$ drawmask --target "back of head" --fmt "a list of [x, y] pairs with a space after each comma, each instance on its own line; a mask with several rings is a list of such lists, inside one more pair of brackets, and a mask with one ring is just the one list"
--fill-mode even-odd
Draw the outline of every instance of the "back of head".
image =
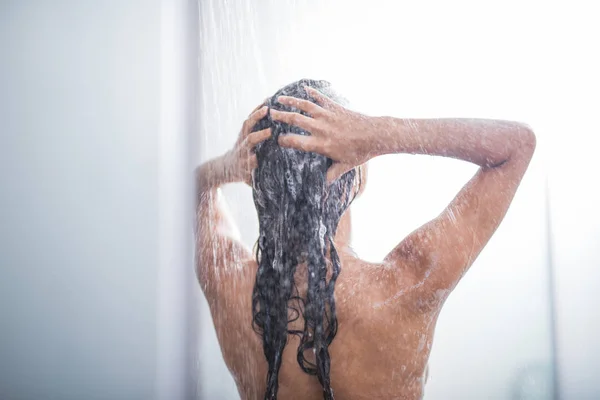
[[[256, 147], [258, 166], [253, 173], [253, 194], [259, 220], [259, 237], [257, 247], [258, 268], [253, 294], [253, 312], [255, 329], [262, 335], [264, 353], [269, 366], [265, 399], [277, 399], [278, 375], [288, 334], [297, 334], [302, 340], [297, 352], [298, 363], [304, 372], [316, 376], [324, 389], [324, 399], [334, 399], [329, 377], [330, 363], [328, 347], [336, 335], [337, 325], [334, 294], [335, 284], [341, 266], [333, 241], [339, 221], [355, 196], [360, 185], [356, 170], [349, 171], [330, 185], [326, 180], [327, 169], [334, 161], [319, 154], [281, 147], [277, 143], [279, 135], [290, 133], [304, 135], [311, 134], [297, 127], [272, 120], [269, 114], [257, 123], [253, 131], [271, 128], [273, 136]], [[302, 86], [312, 86], [337, 102], [343, 102], [327, 82], [304, 79], [286, 86], [266, 102], [270, 109], [300, 112], [277, 102], [278, 96], [284, 95], [313, 101]], [[299, 295], [294, 274], [299, 265], [307, 269], [308, 285], [307, 295], [303, 298]], [[290, 331], [287, 324], [291, 314], [293, 320], [303, 316], [304, 330]], [[309, 362], [303, 354], [308, 350], [314, 351], [316, 363]], [[327, 263], [327, 255], [332, 263]]]

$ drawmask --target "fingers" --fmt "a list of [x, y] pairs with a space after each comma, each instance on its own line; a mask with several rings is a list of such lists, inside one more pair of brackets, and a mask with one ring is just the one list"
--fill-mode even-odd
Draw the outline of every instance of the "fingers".
[[327, 181], [330, 185], [332, 183], [340, 177], [345, 173], [353, 168], [351, 165], [342, 163], [335, 163], [328, 169], [327, 174]]
[[257, 157], [255, 154], [251, 154], [245, 159], [244, 166], [244, 171], [242, 180], [247, 184], [252, 187], [253, 176], [254, 170], [257, 168], [258, 164]]
[[262, 106], [262, 107], [252, 113], [244, 123], [243, 126], [243, 132], [244, 136], [248, 135], [256, 123], [257, 123], [263, 118], [267, 115], [268, 107], [264, 106]]
[[268, 98], [264, 98], [266, 99], [260, 104], [251, 111], [253, 112], [250, 112], [249, 116], [253, 114], [253, 113], [257, 111], [262, 107], [264, 107], [266, 102], [267, 102]]
[[317, 90], [316, 89], [309, 86], [304, 86], [305, 89], [309, 95], [315, 99], [318, 104], [325, 108], [334, 108], [338, 105], [334, 101]]
[[247, 144], [249, 148], [253, 148], [260, 143], [270, 138], [272, 133], [271, 132], [271, 128], [266, 128], [266, 129], [259, 131], [250, 133], [247, 137], [246, 140], [246, 144]]
[[255, 154], [252, 154], [248, 159], [248, 168], [250, 171], [256, 168], [257, 168], [258, 164], [257, 157]]
[[275, 120], [299, 127], [313, 134], [318, 133], [318, 123], [314, 119], [295, 112], [287, 112], [271, 109], [271, 117]]
[[321, 148], [319, 139], [313, 136], [306, 136], [294, 134], [288, 134], [284, 135], [280, 135], [278, 141], [279, 145], [282, 147], [293, 148], [304, 151], [309, 152], [319, 152]]
[[294, 107], [311, 115], [314, 117], [320, 116], [324, 114], [325, 110], [318, 105], [310, 101], [293, 97], [287, 96], [279, 96], [278, 101], [283, 104], [289, 106]]

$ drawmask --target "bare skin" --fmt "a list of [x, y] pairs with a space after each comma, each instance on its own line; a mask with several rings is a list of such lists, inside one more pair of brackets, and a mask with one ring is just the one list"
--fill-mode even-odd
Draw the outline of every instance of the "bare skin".
[[[350, 248], [350, 210], [342, 218], [335, 241], [340, 254], [342, 269], [335, 292], [339, 325], [338, 334], [330, 347], [331, 361], [331, 380], [336, 398], [343, 400], [376, 399], [422, 399], [430, 352], [437, 318], [446, 299], [486, 245], [505, 215], [535, 150], [535, 136], [527, 126], [515, 122], [460, 119], [400, 119], [388, 117], [370, 117], [348, 110], [311, 88], [306, 88], [319, 104], [282, 96], [279, 101], [307, 112], [311, 116], [270, 110], [274, 119], [293, 124], [311, 132], [312, 136], [285, 135], [279, 138], [279, 145], [323, 154], [336, 161], [327, 174], [330, 182], [348, 170], [364, 164], [376, 156], [394, 153], [425, 154], [457, 158], [480, 165], [479, 170], [438, 217], [428, 222], [402, 240], [380, 263], [368, 263], [356, 257]], [[250, 133], [252, 127], [268, 111], [263, 107], [254, 111], [245, 123], [234, 149], [223, 156], [203, 164], [197, 170], [198, 195], [197, 272], [200, 284], [208, 300], [224, 359], [236, 382], [242, 400], [263, 399], [267, 370], [261, 341], [252, 328], [251, 294], [257, 268], [252, 252], [239, 241], [233, 221], [228, 216], [217, 189], [224, 184], [234, 182], [251, 182], [251, 172], [257, 162], [251, 148], [271, 135], [269, 131]], [[322, 390], [317, 379], [302, 372], [295, 359], [299, 338], [291, 336], [284, 352], [279, 382], [279, 398], [288, 400], [323, 399]], [[295, 279], [301, 283], [305, 278], [300, 265]]]

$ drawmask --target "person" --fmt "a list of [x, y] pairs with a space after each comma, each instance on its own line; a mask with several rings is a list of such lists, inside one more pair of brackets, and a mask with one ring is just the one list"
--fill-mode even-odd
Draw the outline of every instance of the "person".
[[[537, 141], [530, 127], [516, 122], [475, 119], [408, 119], [366, 116], [351, 109], [326, 81], [301, 80], [283, 88], [250, 113], [232, 150], [197, 167], [197, 275], [211, 311], [223, 357], [236, 382], [241, 398], [246, 399], [404, 399], [422, 399], [436, 322], [444, 302], [488, 242], [503, 219], [532, 158]], [[351, 249], [350, 204], [364, 189], [367, 162], [376, 156], [397, 153], [423, 154], [456, 158], [479, 165], [479, 170], [440, 214], [404, 238], [380, 263], [361, 261]], [[237, 238], [235, 225], [225, 208], [219, 188], [231, 182], [245, 182], [251, 186], [259, 221], [259, 236], [254, 256]]]

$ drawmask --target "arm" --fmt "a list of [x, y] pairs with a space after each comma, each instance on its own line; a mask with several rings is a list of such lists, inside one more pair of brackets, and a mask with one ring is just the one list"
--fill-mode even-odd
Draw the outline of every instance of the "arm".
[[219, 189], [224, 184], [236, 182], [251, 183], [251, 171], [256, 167], [256, 156], [252, 150], [255, 145], [271, 136], [270, 130], [251, 132], [256, 122], [266, 115], [266, 107], [254, 111], [245, 122], [234, 148], [222, 156], [201, 165], [195, 172], [195, 179], [197, 187], [196, 210], [196, 269], [199, 282], [208, 302], [223, 356], [238, 385], [247, 385], [245, 378], [236, 368], [241, 360], [247, 360], [247, 349], [236, 345], [240, 334], [250, 335], [252, 331], [252, 321], [247, 319], [251, 304], [250, 295], [256, 270], [251, 252], [238, 240], [236, 227], [229, 215]]
[[228, 299], [233, 295], [236, 288], [231, 279], [242, 281], [247, 271], [239, 271], [240, 266], [252, 259], [251, 252], [239, 241], [237, 229], [227, 210], [219, 188], [224, 184], [238, 182], [251, 183], [251, 172], [256, 166], [256, 156], [252, 150], [260, 142], [270, 137], [270, 130], [251, 132], [252, 127], [266, 114], [268, 110], [264, 107], [254, 111], [245, 122], [234, 148], [226, 154], [205, 163], [196, 169], [195, 176], [197, 190], [196, 223], [196, 269], [199, 282], [211, 306], [220, 299]]
[[426, 154], [457, 158], [480, 165], [479, 170], [441, 214], [409, 235], [384, 260], [401, 272], [398, 278], [412, 280], [412, 293], [420, 299], [414, 304], [428, 304], [435, 309], [445, 298], [472, 264], [497, 228], [505, 215], [535, 150], [535, 136], [527, 126], [514, 122], [468, 119], [401, 119], [386, 117], [369, 117], [347, 109], [312, 88], [305, 88], [317, 103], [281, 96], [278, 101], [306, 111], [310, 116], [272, 110], [271, 114], [274, 119], [293, 124], [310, 131], [312, 136], [289, 135], [279, 136], [280, 145], [323, 154], [333, 159], [334, 163], [328, 172], [328, 180], [337, 179], [342, 173], [379, 155], [394, 153]]
[[202, 289], [209, 301], [218, 299], [217, 294], [222, 293], [222, 289], [229, 285], [221, 285], [232, 278], [233, 273], [242, 262], [251, 259], [251, 252], [239, 241], [237, 228], [228, 211], [220, 189], [222, 185], [232, 182], [232, 178], [228, 177], [225, 158], [223, 156], [205, 163], [196, 169], [195, 177], [197, 190], [196, 209], [196, 270], [198, 279]]
[[247, 348], [238, 346], [239, 335], [252, 335], [252, 320], [248, 318], [248, 313], [251, 308], [251, 300], [250, 295], [256, 271], [251, 253], [238, 239], [237, 229], [229, 214], [220, 189], [223, 184], [235, 182], [228, 173], [226, 157], [219, 157], [200, 166], [196, 171], [197, 196], [196, 259], [197, 277], [209, 306], [222, 354], [238, 386], [247, 386], [246, 378], [239, 369], [240, 362], [247, 359]]
[[397, 152], [403, 153], [436, 155], [457, 158], [477, 164], [481, 167], [474, 176], [462, 189], [441, 214], [406, 237], [386, 258], [386, 262], [399, 266], [405, 272], [412, 274], [416, 295], [426, 299], [425, 303], [434, 307], [444, 300], [475, 260], [503, 219], [528, 166], [534, 152], [536, 142], [534, 134], [527, 126], [513, 122], [485, 120], [449, 119], [416, 120], [388, 118], [380, 118], [378, 124], [385, 134], [380, 136], [379, 148], [385, 150], [382, 154]]

